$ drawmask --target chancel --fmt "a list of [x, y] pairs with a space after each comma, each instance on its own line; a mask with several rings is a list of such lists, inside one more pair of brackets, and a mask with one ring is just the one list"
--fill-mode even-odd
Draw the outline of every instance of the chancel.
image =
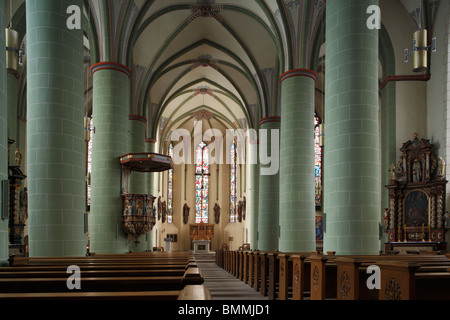
[[[0, 36], [3, 52], [0, 56], [0, 300], [41, 299], [254, 300], [319, 300], [450, 299], [449, 207], [450, 117], [450, 4], [448, 0], [244, 0], [0, 0], [0, 21], [6, 30]], [[77, 266], [81, 272], [80, 289], [67, 288], [68, 266]], [[379, 286], [366, 286], [370, 276]], [[184, 314], [194, 312], [185, 303]]]

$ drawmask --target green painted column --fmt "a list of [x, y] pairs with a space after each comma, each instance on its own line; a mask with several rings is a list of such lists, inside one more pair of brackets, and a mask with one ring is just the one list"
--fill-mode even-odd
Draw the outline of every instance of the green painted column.
[[[270, 168], [272, 164], [264, 164], [260, 156], [265, 155], [269, 157], [279, 157], [279, 150], [272, 150], [272, 138], [272, 134], [279, 134], [280, 124], [281, 118], [277, 116], [272, 116], [261, 119], [259, 123], [260, 124], [259, 139], [259, 161], [260, 167], [259, 188], [258, 232], [258, 249], [263, 251], [278, 250], [279, 226], [279, 171], [277, 167], [275, 172], [271, 172]], [[263, 135], [264, 129], [267, 134], [266, 142]], [[273, 143], [279, 147], [279, 139]]]
[[119, 64], [104, 62], [95, 64], [90, 68], [93, 73], [93, 123], [94, 127], [91, 182], [92, 194], [90, 218], [90, 231], [91, 251], [97, 253], [122, 253], [128, 251], [127, 235], [124, 233], [121, 218], [122, 212], [121, 181], [121, 168], [119, 157], [130, 152], [129, 143], [129, 132], [130, 88], [129, 69]]
[[280, 77], [281, 85], [281, 116], [283, 120], [281, 124], [280, 147], [280, 204], [279, 215], [280, 229], [279, 250], [286, 252], [300, 251], [305, 252], [314, 251], [316, 247], [315, 234], [315, 210], [314, 167], [314, 106], [315, 82], [317, 75], [314, 71], [303, 69], [297, 69], [286, 72]]
[[258, 249], [258, 221], [259, 199], [259, 173], [260, 175], [258, 160], [257, 162], [258, 154], [258, 150], [259, 144], [257, 138], [250, 141], [251, 151], [250, 155], [251, 159], [250, 168], [250, 186], [249, 184], [250, 194], [249, 198], [247, 201], [250, 207], [249, 215], [251, 220], [250, 229], [250, 245], [252, 250]]
[[[147, 193], [148, 193], [156, 197], [158, 192], [157, 191], [157, 184], [155, 180], [158, 174], [154, 173], [149, 173], [145, 175], [147, 176], [145, 181]], [[146, 143], [145, 144], [146, 152], [156, 152], [157, 148], [156, 141], [156, 139], [152, 138], [147, 138], [145, 139]], [[147, 250], [152, 251], [153, 249], [153, 228], [146, 236], [146, 242]], [[154, 204], [155, 209], [157, 205], [157, 199], [155, 199]]]
[[[6, 59], [5, 40], [5, 35], [3, 31], [0, 35], [0, 48], [2, 48], [0, 58], [0, 181], [7, 180], [8, 176], [8, 125], [7, 127], [8, 119], [7, 97], [6, 68]], [[8, 239], [8, 219], [4, 220], [0, 219], [0, 267], [8, 265], [7, 259], [9, 258]], [[4, 2], [0, 2], [0, 25], [4, 26], [5, 24]], [[3, 205], [2, 199], [0, 196], [0, 209]]]
[[[14, 151], [18, 147], [20, 148], [17, 142], [18, 138], [18, 134], [17, 102], [17, 98], [18, 80], [14, 74], [8, 72], [7, 77], [7, 94], [8, 116], [8, 138], [15, 140], [10, 146], [10, 155], [9, 162], [12, 166], [14, 163]], [[26, 150], [21, 150], [22, 153]]]
[[83, 37], [82, 30], [69, 30], [66, 26], [67, 16], [66, 11], [68, 6], [75, 5], [82, 6], [82, 1], [30, 0], [26, 2], [27, 34], [27, 177], [29, 197], [29, 256], [71, 256], [85, 255], [86, 238], [84, 232], [85, 192], [85, 145], [83, 131], [84, 99], [83, 64]]
[[[145, 152], [146, 119], [144, 117], [136, 115], [129, 115], [129, 141], [128, 143], [129, 147], [127, 152], [134, 153], [141, 153]], [[147, 192], [146, 183], [146, 173], [132, 172], [130, 179], [130, 193], [140, 194], [144, 194]]]
[[[128, 144], [130, 153], [141, 153], [145, 152], [146, 119], [144, 117], [137, 115], [129, 115], [129, 140]], [[146, 178], [147, 174], [138, 172], [132, 172], [130, 178], [130, 189], [129, 193], [134, 194], [147, 194], [146, 182]], [[128, 250], [136, 252], [142, 252], [147, 250], [147, 241], [145, 240], [149, 237], [145, 235], [139, 238], [140, 242], [137, 246], [133, 241], [128, 243]]]
[[369, 30], [365, 22], [370, 17], [366, 12], [369, 5], [378, 5], [378, 0], [363, 0], [357, 1], [336, 0], [327, 2], [326, 15], [326, 54], [325, 99], [324, 190], [324, 212], [326, 216], [326, 231], [324, 235], [324, 251], [336, 251], [336, 254], [379, 254], [378, 225], [381, 213], [380, 204], [380, 179], [379, 175], [380, 159], [378, 108], [378, 30]]

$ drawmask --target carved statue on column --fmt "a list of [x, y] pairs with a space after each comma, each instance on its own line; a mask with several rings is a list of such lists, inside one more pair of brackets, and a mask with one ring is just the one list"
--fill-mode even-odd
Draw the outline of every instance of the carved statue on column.
[[162, 206], [161, 196], [159, 196], [158, 199], [157, 207], [158, 215], [158, 220], [162, 219], [161, 218]]
[[243, 218], [245, 221], [246, 217], [246, 198], [244, 195], [242, 203]]
[[187, 204], [186, 202], [183, 207], [183, 223], [186, 224], [187, 224], [189, 218], [189, 214], [190, 208]]
[[166, 201], [162, 202], [162, 222], [164, 223], [166, 220], [167, 209], [166, 208]]
[[389, 222], [390, 218], [389, 216], [390, 212], [389, 208], [385, 208], [384, 211], [384, 229], [385, 231], [389, 230]]
[[239, 201], [237, 208], [238, 212], [238, 216], [237, 218], [240, 223], [242, 220], [242, 201]]
[[214, 211], [215, 223], [218, 224], [219, 224], [220, 220], [220, 206], [216, 203], [214, 207]]

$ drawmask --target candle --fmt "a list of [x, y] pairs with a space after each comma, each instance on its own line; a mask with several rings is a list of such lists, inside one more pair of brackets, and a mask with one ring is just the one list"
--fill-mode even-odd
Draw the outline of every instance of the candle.
[[423, 223], [422, 226], [422, 242], [425, 242], [424, 225]]
[[407, 235], [406, 228], [406, 224], [404, 224], [404, 242], [407, 242]]

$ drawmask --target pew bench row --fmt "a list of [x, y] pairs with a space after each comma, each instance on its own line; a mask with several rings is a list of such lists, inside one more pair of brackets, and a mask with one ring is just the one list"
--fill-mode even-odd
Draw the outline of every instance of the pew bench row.
[[424, 299], [450, 299], [450, 254], [444, 255], [348, 255], [344, 256], [331, 254], [325, 255], [314, 252], [277, 252], [217, 250], [215, 263], [272, 300], [303, 300], [307, 299], [316, 300], [334, 299], [343, 300], [380, 300], [401, 299], [405, 300]]
[[[210, 300], [209, 292], [204, 286], [201, 271], [197, 266], [194, 258], [187, 252], [172, 253], [158, 252], [149, 252], [144, 254], [127, 254], [97, 255], [86, 257], [74, 257], [10, 258], [10, 267], [0, 268], [0, 300], [126, 300], [133, 299], [146, 300]], [[72, 274], [74, 265], [76, 271]]]

